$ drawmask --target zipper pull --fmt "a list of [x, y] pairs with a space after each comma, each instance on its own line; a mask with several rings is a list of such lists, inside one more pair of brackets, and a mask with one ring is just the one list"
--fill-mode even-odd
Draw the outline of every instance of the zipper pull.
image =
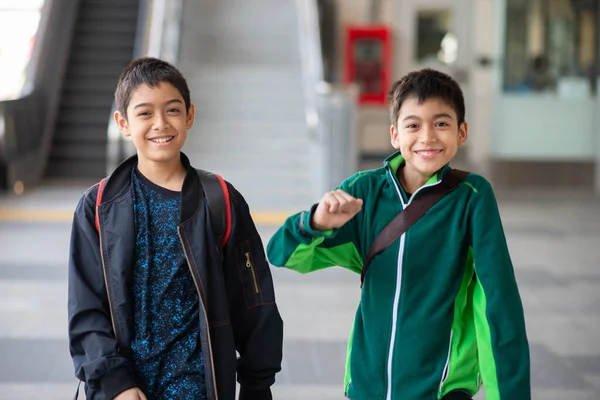
[[255, 270], [252, 262], [250, 256], [250, 252], [245, 252], [246, 262], [245, 264], [249, 271], [253, 282], [254, 289], [257, 294], [259, 293], [259, 288]]

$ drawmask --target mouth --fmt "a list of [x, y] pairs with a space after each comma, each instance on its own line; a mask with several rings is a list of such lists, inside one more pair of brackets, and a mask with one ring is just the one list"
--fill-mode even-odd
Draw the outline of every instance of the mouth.
[[442, 153], [443, 150], [433, 149], [429, 149], [431, 150], [419, 150], [415, 151], [416, 154], [424, 158], [432, 158], [436, 156], [441, 153]]
[[148, 139], [154, 143], [159, 144], [164, 144], [169, 142], [174, 139], [174, 136], [167, 136], [163, 137], [159, 137]]

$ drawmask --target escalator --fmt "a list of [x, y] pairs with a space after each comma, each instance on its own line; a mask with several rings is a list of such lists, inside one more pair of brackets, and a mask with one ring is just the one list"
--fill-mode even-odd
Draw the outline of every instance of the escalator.
[[139, 0], [85, 0], [80, 3], [56, 121], [49, 160], [45, 175], [52, 178], [96, 178], [104, 176], [106, 168], [107, 127], [111, 112], [114, 98], [114, 91], [119, 74], [133, 58], [139, 7]]
[[107, 130], [113, 106], [113, 92], [120, 72], [134, 57], [136, 43], [139, 39], [139, 21], [145, 21], [146, 0], [45, 0], [22, 94], [0, 102], [0, 189], [12, 188], [16, 182], [21, 182], [27, 187], [34, 186], [45, 177], [65, 180], [98, 179], [106, 174]]

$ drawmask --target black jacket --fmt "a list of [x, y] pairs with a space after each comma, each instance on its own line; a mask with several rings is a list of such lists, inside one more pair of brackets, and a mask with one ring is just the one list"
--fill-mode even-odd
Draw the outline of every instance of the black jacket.
[[[281, 370], [283, 326], [275, 301], [272, 279], [262, 243], [250, 215], [248, 206], [241, 194], [228, 183], [232, 220], [231, 236], [223, 249], [216, 241], [208, 221], [208, 212], [198, 174], [182, 153], [182, 162], [188, 171], [182, 189], [179, 235], [200, 299], [200, 327], [202, 351], [204, 352], [208, 398], [212, 400], [235, 400], [236, 374], [241, 387], [240, 398], [256, 400], [271, 399], [270, 386], [275, 382], [275, 374]], [[110, 400], [126, 389], [137, 386], [130, 358], [130, 345], [134, 332], [133, 311], [129, 293], [134, 263], [135, 231], [131, 176], [137, 157], [132, 157], [121, 164], [107, 180], [98, 211], [100, 234], [96, 231], [94, 220], [98, 185], [93, 186], [83, 196], [76, 208], [72, 229], [69, 259], [68, 300], [70, 350], [78, 378], [86, 383], [86, 395], [89, 400]]]

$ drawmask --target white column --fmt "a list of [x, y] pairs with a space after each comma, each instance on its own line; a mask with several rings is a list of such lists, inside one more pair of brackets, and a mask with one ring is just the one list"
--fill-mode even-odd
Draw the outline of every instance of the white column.
[[[472, 43], [473, 49], [472, 54], [474, 58], [472, 66], [470, 85], [475, 113], [469, 115], [469, 110], [467, 110], [470, 132], [467, 154], [470, 168], [477, 172], [488, 176], [493, 130], [494, 69], [502, 67], [494, 64], [499, 62], [500, 58], [494, 51], [496, 40], [502, 40], [497, 35], [496, 27], [498, 15], [494, 18], [495, 0], [477, 0], [472, 2], [472, 18], [473, 28]], [[489, 57], [492, 61], [492, 65], [483, 66], [476, 62], [479, 57]]]
[[[598, 129], [598, 123], [600, 120], [600, 113], [596, 112], [594, 115], [595, 120], [593, 124], [595, 131], [595, 135], [594, 135], [596, 151], [595, 164], [595, 169], [594, 190], [596, 194], [600, 195], [600, 129]], [[600, 88], [600, 78], [597, 78], [596, 109], [600, 110], [600, 93], [597, 92]], [[598, 42], [597, 45], [600, 45]], [[600, 27], [596, 28], [599, 29]]]

